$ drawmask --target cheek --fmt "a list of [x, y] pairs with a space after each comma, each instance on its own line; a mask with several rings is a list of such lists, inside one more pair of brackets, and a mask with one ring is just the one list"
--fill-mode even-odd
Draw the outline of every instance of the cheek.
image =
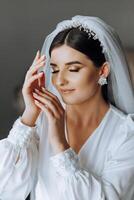
[[76, 96], [75, 96], [77, 100], [77, 101], [82, 102], [80, 101], [85, 101], [85, 100], [90, 98], [94, 96], [98, 90], [99, 89], [98, 84], [98, 76], [95, 74], [89, 74], [91, 75], [87, 74], [89, 75], [85, 75], [85, 77], [83, 77], [79, 83], [80, 83], [77, 87], [78, 91], [77, 89]]
[[78, 103], [78, 104], [83, 102], [87, 100], [88, 99], [92, 98], [97, 92], [99, 88], [98, 85], [98, 77], [95, 72], [95, 74], [83, 74], [83, 78], [80, 77], [75, 83], [76, 92], [73, 93], [72, 97], [69, 98], [71, 99], [69, 99], [71, 103]]
[[[89, 73], [86, 71], [87, 72], [76, 74], [78, 73], [72, 73], [66, 74], [66, 79], [67, 83], [70, 87], [74, 87], [78, 92], [77, 95], [79, 94], [83, 96], [87, 95], [91, 95], [90, 94], [95, 92], [98, 85], [98, 76], [96, 72]], [[56, 85], [57, 80], [56, 76], [52, 76], [51, 79], [51, 81], [54, 87], [56, 87], [57, 83]]]
[[80, 85], [79, 85], [82, 90], [85, 91], [88, 89], [88, 91], [93, 90], [97, 87], [98, 83], [97, 85], [98, 77], [96, 73], [91, 73], [93, 74], [85, 74], [85, 77], [84, 75], [82, 76], [83, 78], [82, 77], [80, 83], [79, 81]]

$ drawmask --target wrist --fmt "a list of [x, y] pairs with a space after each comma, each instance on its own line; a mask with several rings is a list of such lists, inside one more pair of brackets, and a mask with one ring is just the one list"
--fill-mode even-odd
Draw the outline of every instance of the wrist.
[[28, 110], [25, 110], [22, 115], [21, 118], [21, 122], [26, 125], [32, 127], [34, 127], [38, 116], [39, 114], [32, 112]]

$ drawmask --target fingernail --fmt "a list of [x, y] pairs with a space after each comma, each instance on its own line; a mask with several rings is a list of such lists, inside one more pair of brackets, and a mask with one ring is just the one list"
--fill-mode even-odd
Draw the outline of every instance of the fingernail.
[[46, 91], [46, 88], [42, 87], [40, 88], [44, 91]]
[[33, 92], [33, 95], [36, 96], [37, 96], [37, 94]]
[[[34, 89], [38, 94], [39, 90], [37, 89]], [[34, 92], [33, 91], [33, 93], [34, 93]]]
[[42, 74], [43, 73], [44, 75], [44, 72], [42, 71], [38, 72]]
[[39, 75], [41, 75], [45, 72], [41, 71], [40, 70]]
[[38, 50], [36, 54], [39, 54], [39, 50]]
[[45, 58], [45, 55], [42, 55], [41, 58]]
[[38, 104], [40, 103], [36, 100], [33, 101]]

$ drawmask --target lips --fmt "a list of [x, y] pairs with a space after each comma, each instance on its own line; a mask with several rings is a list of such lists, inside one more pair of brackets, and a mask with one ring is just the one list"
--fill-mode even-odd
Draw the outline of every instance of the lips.
[[73, 89], [61, 89], [60, 91], [63, 93], [67, 93], [75, 90]]

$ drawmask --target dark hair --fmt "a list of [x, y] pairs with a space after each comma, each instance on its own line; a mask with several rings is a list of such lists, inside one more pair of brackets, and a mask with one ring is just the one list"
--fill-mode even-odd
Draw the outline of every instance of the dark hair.
[[[92, 38], [94, 37], [92, 34], [90, 38], [87, 32], [86, 33], [82, 27], [81, 30], [78, 28], [73, 28], [75, 27], [67, 29], [66, 29], [57, 34], [53, 40], [50, 47], [49, 52], [50, 57], [53, 49], [63, 45], [65, 44], [81, 52], [86, 55], [89, 59], [91, 59], [95, 66], [98, 68], [102, 66], [104, 62], [106, 62], [105, 56], [102, 52], [102, 47], [100, 41], [97, 39]], [[108, 101], [107, 89], [107, 85], [103, 85], [102, 88], [102, 93], [105, 100]]]

